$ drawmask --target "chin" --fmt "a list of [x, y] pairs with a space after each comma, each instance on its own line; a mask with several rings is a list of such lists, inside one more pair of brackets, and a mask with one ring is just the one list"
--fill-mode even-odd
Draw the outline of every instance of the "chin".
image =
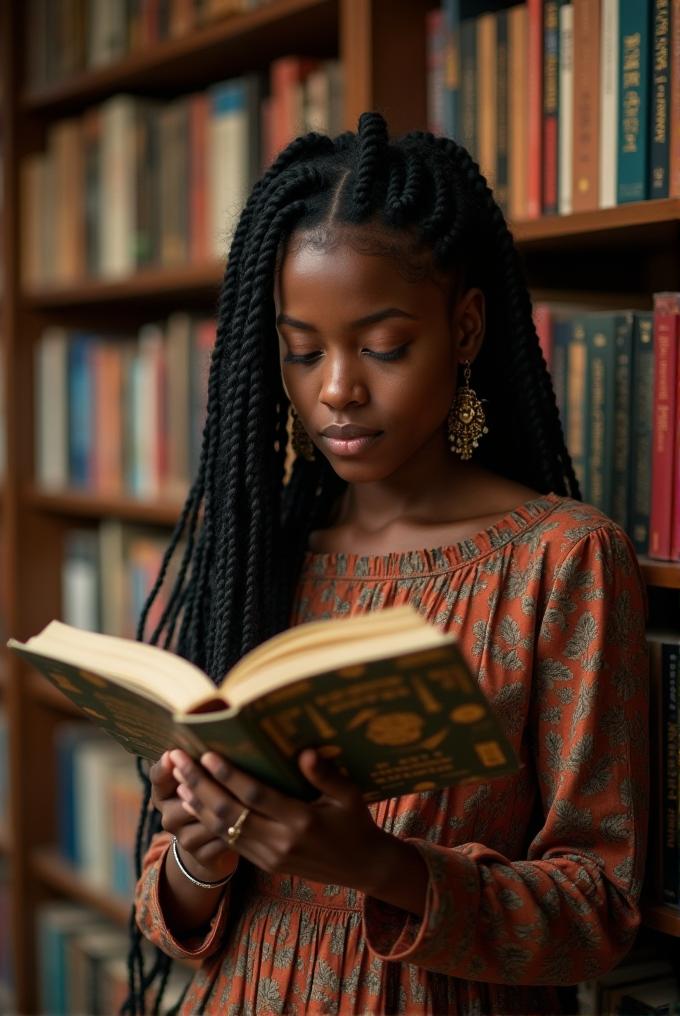
[[399, 463], [386, 465], [384, 461], [379, 463], [375, 462], [361, 461], [359, 457], [354, 460], [327, 456], [332, 468], [340, 478], [351, 484], [378, 482], [387, 478], [398, 468]]

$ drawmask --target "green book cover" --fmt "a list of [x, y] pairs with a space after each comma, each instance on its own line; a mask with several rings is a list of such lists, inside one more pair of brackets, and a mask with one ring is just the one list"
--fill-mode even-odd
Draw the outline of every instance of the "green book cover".
[[649, 552], [649, 536], [652, 472], [652, 442], [654, 407], [654, 368], [653, 313], [635, 313], [633, 343], [633, 351], [630, 462], [631, 478], [629, 496], [630, 505], [628, 530], [638, 554], [645, 555]]
[[585, 320], [586, 339], [588, 351], [587, 413], [590, 425], [588, 452], [588, 502], [611, 517], [613, 500], [614, 407], [615, 391], [615, 361], [616, 315], [588, 315]]
[[590, 426], [587, 408], [588, 347], [586, 341], [585, 316], [579, 316], [572, 319], [571, 326], [571, 334], [567, 350], [566, 400], [567, 408], [567, 445], [579, 484], [583, 501], [589, 501], [588, 454]]
[[644, 200], [648, 197], [649, 167], [649, 122], [650, 56], [649, 52], [650, 30], [650, 0], [620, 0], [619, 31], [619, 130], [617, 198], [619, 204], [634, 201]]
[[85, 669], [10, 639], [9, 647], [51, 681], [92, 720], [132, 753], [155, 760], [168, 748], [179, 746], [195, 757], [210, 749], [222, 754], [240, 768], [285, 793], [310, 800], [316, 793], [300, 774], [296, 758], [305, 747], [315, 747], [360, 786], [367, 800], [373, 801], [516, 772], [520, 767], [502, 726], [464, 662], [453, 639], [441, 637], [440, 646], [331, 669], [281, 686], [232, 709], [223, 698], [207, 699], [195, 713], [177, 713], [148, 694], [132, 688], [104, 670]]

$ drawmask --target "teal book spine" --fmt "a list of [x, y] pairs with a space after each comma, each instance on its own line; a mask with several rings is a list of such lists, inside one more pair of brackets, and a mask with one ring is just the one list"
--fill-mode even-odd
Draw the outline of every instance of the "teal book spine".
[[613, 504], [613, 472], [616, 316], [609, 314], [587, 316], [585, 324], [588, 364], [587, 401], [587, 414], [590, 426], [589, 440], [587, 446], [588, 470], [588, 502], [611, 517]]
[[567, 445], [579, 485], [582, 499], [587, 502], [589, 498], [588, 456], [586, 452], [589, 442], [589, 415], [586, 411], [587, 397], [588, 349], [586, 342], [585, 318], [580, 316], [572, 319], [567, 355], [566, 399], [567, 409]]
[[650, 147], [649, 185], [648, 196], [652, 198], [665, 198], [669, 196], [670, 125], [671, 109], [670, 16], [669, 0], [653, 0], [651, 31], [650, 139], [649, 143]]
[[650, 518], [652, 479], [652, 452], [654, 405], [654, 364], [653, 313], [635, 313], [633, 347], [630, 465], [631, 478], [630, 485], [629, 533], [638, 554], [647, 555], [649, 551]]
[[569, 342], [571, 334], [571, 323], [567, 321], [556, 321], [553, 325], [553, 331], [551, 361], [550, 373], [563, 432], [566, 440], [568, 429], [567, 402], [567, 358]]
[[648, 199], [649, 159], [650, 56], [649, 52], [650, 34], [650, 0], [620, 0], [619, 45], [619, 137], [617, 191], [618, 204]]
[[626, 312], [616, 316], [614, 376], [614, 438], [611, 518], [626, 532], [629, 526], [630, 454], [629, 456], [631, 421], [632, 368], [632, 350], [634, 326], [634, 312]]

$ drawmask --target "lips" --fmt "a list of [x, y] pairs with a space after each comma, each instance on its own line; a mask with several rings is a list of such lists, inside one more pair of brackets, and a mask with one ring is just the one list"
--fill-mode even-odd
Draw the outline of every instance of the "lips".
[[354, 456], [366, 450], [382, 436], [383, 432], [356, 425], [348, 424], [341, 425], [336, 424], [327, 426], [321, 433], [322, 438], [329, 451], [335, 455], [342, 456]]

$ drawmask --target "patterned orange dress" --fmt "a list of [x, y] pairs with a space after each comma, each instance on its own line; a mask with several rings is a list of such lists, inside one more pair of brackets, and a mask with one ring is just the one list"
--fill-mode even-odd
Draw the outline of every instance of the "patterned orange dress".
[[309, 553], [301, 579], [294, 623], [413, 603], [430, 622], [456, 634], [469, 664], [500, 716], [525, 766], [518, 776], [389, 800], [372, 807], [379, 826], [415, 844], [431, 873], [426, 911], [422, 919], [346, 888], [265, 874], [242, 861], [204, 937], [180, 942], [172, 936], [159, 905], [158, 880], [170, 838], [165, 832], [153, 841], [137, 891], [137, 920], [148, 938], [172, 956], [202, 960], [180, 1012], [250, 1016], [344, 1014], [520, 1014], [561, 1012], [555, 986], [575, 983], [611, 968], [628, 949], [639, 921], [637, 903], [643, 873], [647, 799], [647, 673], [643, 585], [629, 541], [612, 522], [589, 507], [551, 494], [526, 504], [472, 540], [442, 549], [377, 557]]

